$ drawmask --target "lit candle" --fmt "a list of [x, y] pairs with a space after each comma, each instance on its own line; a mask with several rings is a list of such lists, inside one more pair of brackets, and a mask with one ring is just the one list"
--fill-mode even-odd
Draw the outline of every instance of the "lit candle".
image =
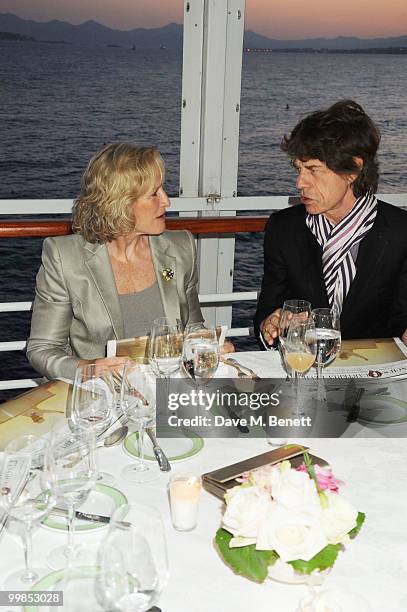
[[174, 528], [180, 531], [188, 531], [194, 529], [197, 524], [199, 501], [202, 485], [201, 477], [195, 476], [175, 476], [171, 478], [169, 489], [170, 495], [171, 517]]

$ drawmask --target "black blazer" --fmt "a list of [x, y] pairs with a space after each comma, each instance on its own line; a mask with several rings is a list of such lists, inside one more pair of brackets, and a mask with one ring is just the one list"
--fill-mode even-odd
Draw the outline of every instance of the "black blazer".
[[[401, 336], [407, 328], [407, 212], [389, 204], [379, 201], [376, 219], [372, 228], [364, 239], [360, 242], [356, 263], [357, 272], [344, 302], [341, 317], [342, 339]], [[258, 338], [261, 322], [287, 299], [304, 299], [310, 301], [313, 308], [329, 306], [322, 271], [322, 249], [305, 222], [306, 210], [301, 204], [272, 214], [267, 223], [264, 241], [264, 274], [257, 309], [254, 320], [255, 332]]]

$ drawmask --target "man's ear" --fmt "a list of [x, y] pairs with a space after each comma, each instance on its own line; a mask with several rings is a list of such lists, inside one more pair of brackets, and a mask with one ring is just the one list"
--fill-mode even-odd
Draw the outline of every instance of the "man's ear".
[[354, 163], [358, 166], [359, 172], [356, 173], [356, 172], [348, 174], [348, 180], [349, 184], [353, 184], [363, 167], [364, 163], [363, 159], [361, 157], [355, 156], [353, 158]]

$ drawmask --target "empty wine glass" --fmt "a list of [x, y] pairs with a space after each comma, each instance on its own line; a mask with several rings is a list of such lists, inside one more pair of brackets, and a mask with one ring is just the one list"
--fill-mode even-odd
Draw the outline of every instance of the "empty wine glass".
[[44, 519], [55, 504], [55, 498], [51, 491], [43, 489], [40, 477], [40, 473], [37, 469], [40, 465], [40, 459], [43, 458], [46, 447], [46, 441], [33, 435], [24, 435], [15, 439], [6, 446], [0, 478], [0, 509], [4, 510], [10, 518], [14, 520], [22, 526], [22, 534], [25, 562], [25, 570], [14, 573], [6, 579], [5, 585], [7, 589], [17, 590], [28, 589], [47, 570], [32, 568], [32, 530], [34, 526]]
[[55, 496], [59, 505], [67, 508], [68, 542], [65, 547], [61, 546], [51, 551], [47, 559], [51, 569], [61, 569], [75, 556], [77, 562], [81, 563], [80, 554], [86, 562], [86, 552], [74, 546], [74, 520], [76, 508], [84, 502], [95, 485], [98, 476], [95, 455], [95, 449], [94, 436], [85, 432], [81, 434], [60, 430], [52, 432], [45, 455], [43, 474], [43, 481], [47, 487]]
[[340, 318], [337, 310], [334, 306], [332, 309], [326, 308], [319, 308], [312, 310], [311, 316], [315, 324], [316, 332], [317, 353], [315, 363], [317, 367], [317, 378], [320, 379], [323, 377], [323, 368], [332, 363], [340, 351], [341, 343]]
[[100, 605], [106, 610], [125, 612], [144, 612], [158, 602], [160, 595], [168, 580], [168, 566], [165, 533], [161, 517], [159, 513], [154, 507], [136, 503], [131, 503], [122, 506], [116, 510], [112, 517], [108, 534], [98, 553], [98, 565], [101, 570], [95, 584], [96, 597]]
[[286, 363], [291, 369], [295, 381], [296, 413], [301, 414], [299, 406], [300, 394], [299, 395], [300, 383], [300, 378], [311, 368], [315, 361], [317, 350], [315, 325], [312, 319], [301, 321], [297, 318], [293, 317], [290, 324], [284, 346]]
[[220, 349], [215, 328], [207, 325], [197, 324], [187, 325], [184, 336], [183, 355], [183, 364], [185, 371], [194, 382], [204, 379], [212, 378], [216, 372], [219, 362]]
[[170, 319], [164, 317], [154, 320], [151, 330], [149, 349], [149, 360], [150, 364], [156, 373], [164, 377], [168, 377], [178, 371], [181, 363], [183, 338], [182, 325], [178, 320], [176, 324], [172, 324]]
[[122, 471], [123, 477], [132, 482], [139, 483], [143, 483], [148, 482], [158, 477], [158, 472], [147, 465], [144, 459], [144, 446], [145, 428], [154, 425], [155, 421], [156, 393], [155, 395], [155, 379], [151, 374], [148, 368], [144, 366], [127, 363], [123, 370], [121, 390], [121, 407], [125, 416], [128, 420], [129, 425], [134, 427], [137, 432], [138, 461], [125, 467]]
[[[70, 418], [73, 424], [78, 430], [90, 431], [94, 434], [93, 438], [96, 444], [97, 437], [109, 428], [119, 417], [117, 406], [115, 388], [112, 370], [108, 367], [92, 363], [80, 366], [76, 369], [73, 389]], [[115, 477], [107, 472], [99, 472], [98, 481], [111, 486], [115, 481]]]

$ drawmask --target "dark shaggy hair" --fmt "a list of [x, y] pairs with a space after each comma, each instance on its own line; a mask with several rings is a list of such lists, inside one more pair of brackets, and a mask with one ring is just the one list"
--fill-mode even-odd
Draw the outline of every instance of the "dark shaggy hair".
[[[305, 161], [309, 159], [318, 159], [326, 163], [329, 168], [339, 174], [358, 174], [352, 186], [354, 196], [359, 197], [367, 192], [376, 192], [379, 178], [379, 167], [376, 155], [380, 140], [380, 132], [375, 124], [359, 104], [351, 100], [341, 100], [325, 110], [317, 111], [309, 115], [297, 124], [289, 136], [285, 136], [280, 147], [294, 160]], [[363, 167], [359, 167], [354, 159], [359, 156], [363, 161]]]

